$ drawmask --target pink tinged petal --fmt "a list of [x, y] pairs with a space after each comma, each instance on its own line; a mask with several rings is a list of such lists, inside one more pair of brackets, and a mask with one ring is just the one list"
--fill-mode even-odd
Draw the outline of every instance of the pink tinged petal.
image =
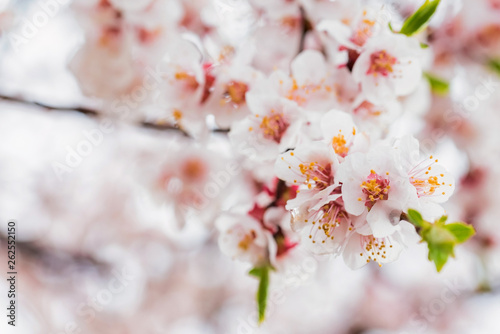
[[419, 142], [417, 139], [410, 135], [406, 135], [400, 138], [395, 141], [393, 146], [397, 152], [397, 158], [398, 158], [403, 170], [407, 171], [411, 169], [415, 164], [419, 162], [420, 159]]
[[382, 104], [387, 99], [393, 99], [395, 96], [394, 90], [387, 76], [367, 74], [370, 70], [372, 53], [365, 51], [358, 58], [353, 68], [352, 74], [355, 81], [361, 84], [362, 90], [367, 100], [375, 104]]
[[319, 51], [313, 50], [305, 50], [298, 55], [291, 64], [291, 70], [296, 81], [299, 86], [311, 84], [320, 84], [322, 80], [324, 80], [327, 74], [327, 69], [325, 60], [323, 56]]
[[265, 260], [267, 254], [268, 240], [268, 236], [269, 232], [264, 230], [261, 224], [254, 219], [246, 215], [231, 214], [227, 214], [222, 216], [217, 220], [216, 225], [221, 232], [219, 236], [219, 246], [222, 252], [228, 256], [244, 261], [249, 262], [255, 265]]
[[392, 77], [394, 89], [397, 96], [405, 96], [415, 91], [420, 83], [422, 76], [422, 70], [420, 62], [417, 58], [411, 57], [407, 57], [398, 59], [398, 64], [394, 67], [394, 71], [391, 76]]
[[382, 238], [391, 235], [396, 229], [395, 224], [399, 223], [400, 219], [399, 218], [402, 212], [401, 208], [399, 207], [398, 203], [392, 202], [394, 201], [381, 201], [376, 203], [367, 214], [367, 221], [370, 226], [373, 233], [374, 237], [378, 238]]
[[336, 200], [341, 197], [341, 194], [337, 194], [331, 195], [325, 197], [321, 200], [319, 196], [317, 195], [323, 195], [325, 194], [320, 194], [318, 193], [313, 199], [320, 199], [314, 206], [309, 209], [309, 211], [314, 211], [318, 210], [326, 204], [327, 204]]
[[246, 94], [246, 101], [248, 106], [250, 110], [254, 115], [263, 113], [264, 110], [273, 102], [273, 98], [270, 96], [264, 96], [258, 93], [251, 91]]
[[415, 189], [419, 198], [424, 198], [429, 201], [437, 203], [442, 203], [448, 200], [453, 193], [455, 188], [455, 183], [451, 174], [442, 166], [436, 164], [439, 160], [432, 158], [427, 161], [424, 161], [418, 164], [409, 171], [409, 180]]
[[299, 146], [294, 150], [285, 153], [281, 155], [276, 163], [275, 168], [276, 175], [280, 178], [296, 185], [305, 185], [320, 191], [330, 186], [333, 182], [333, 178], [336, 167], [336, 161], [326, 145], [322, 142], [312, 142], [314, 143], [303, 144]]
[[362, 189], [357, 182], [347, 182], [342, 184], [342, 197], [344, 201], [344, 205], [347, 212], [354, 215], [359, 215], [363, 213], [366, 209], [365, 205], [365, 201], [363, 200], [364, 196]]
[[402, 237], [397, 230], [390, 236], [382, 238], [377, 238], [373, 235], [365, 236], [356, 233], [352, 235], [344, 251], [344, 259], [347, 265], [354, 269], [356, 269], [372, 261], [378, 263], [380, 267], [384, 263], [394, 262], [398, 257], [403, 248]]
[[418, 206], [418, 210], [421, 214], [424, 219], [431, 222], [439, 218], [445, 214], [445, 212], [444, 208], [440, 205], [434, 202], [428, 201], [424, 199], [425, 200], [421, 200]]
[[369, 224], [367, 223], [366, 218], [368, 212], [366, 210], [362, 215], [358, 216], [353, 216], [352, 219], [352, 223], [356, 232], [362, 235], [372, 235], [373, 233]]
[[353, 80], [357, 83], [361, 83], [366, 76], [366, 74], [370, 67], [370, 55], [368, 52], [364, 52], [360, 54], [360, 55], [357, 59], [354, 65], [352, 70], [352, 74]]
[[367, 100], [375, 104], [381, 104], [389, 100], [392, 100], [396, 98], [395, 90], [390, 78], [381, 76], [376, 77], [372, 76], [366, 76], [363, 80], [361, 84], [363, 93], [366, 95]]
[[299, 184], [305, 181], [305, 176], [300, 173], [298, 166], [300, 163], [296, 156], [295, 150], [281, 154], [275, 162], [274, 171], [275, 175], [282, 180], [286, 181], [290, 184]]
[[357, 132], [352, 116], [344, 112], [336, 110], [331, 110], [322, 117], [321, 122], [321, 127], [323, 136], [332, 146], [336, 154], [345, 157], [348, 153], [353, 141], [353, 138]]
[[360, 47], [351, 41], [351, 38], [353, 34], [353, 30], [348, 26], [336, 20], [323, 20], [318, 24], [317, 29], [319, 31], [323, 31], [325, 32], [337, 41], [340, 45], [359, 51]]
[[393, 240], [403, 246], [410, 244], [415, 244], [419, 242], [421, 238], [417, 232], [414, 225], [406, 221], [401, 221], [398, 225], [398, 231], [391, 236]]
[[365, 204], [363, 190], [360, 186], [364, 177], [360, 172], [360, 168], [366, 164], [363, 154], [356, 154], [349, 155], [345, 161], [341, 164], [337, 173], [336, 174], [336, 180], [342, 184], [342, 197], [344, 201], [344, 205], [347, 212], [356, 216], [362, 214], [365, 209]]
[[343, 251], [343, 259], [347, 266], [353, 270], [358, 269], [362, 267], [368, 263], [365, 256], [360, 255], [365, 252], [362, 242], [362, 236], [357, 233], [353, 233], [350, 237]]
[[305, 204], [306, 203], [310, 201], [312, 196], [309, 194], [315, 192], [314, 190], [304, 189], [300, 191], [294, 199], [290, 200], [287, 201], [286, 208], [288, 210], [294, 210], [299, 208]]
[[278, 251], [278, 246], [275, 239], [274, 238], [271, 234], [272, 233], [266, 233], [268, 245], [269, 257], [270, 262], [274, 267], [276, 264], [276, 259]]

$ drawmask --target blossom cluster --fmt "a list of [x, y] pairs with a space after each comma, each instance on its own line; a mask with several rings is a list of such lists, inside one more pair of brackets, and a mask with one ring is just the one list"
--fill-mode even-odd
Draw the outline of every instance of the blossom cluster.
[[[432, 250], [426, 222], [444, 223], [446, 212], [443, 206], [455, 192], [455, 180], [444, 163], [414, 136], [422, 127], [422, 121], [438, 93], [439, 85], [448, 87], [430, 72], [446, 75], [446, 40], [464, 32], [452, 29], [457, 21], [445, 15], [440, 18], [452, 28], [435, 30], [431, 18], [440, 1], [427, 1], [420, 7], [408, 4], [395, 6], [384, 1], [338, 0], [207, 1], [155, 0], [135, 1], [115, 0], [75, 1], [87, 39], [70, 66], [85, 94], [103, 101], [107, 111], [131, 121], [144, 120], [177, 129], [196, 142], [188, 152], [175, 148], [171, 157], [142, 176], [154, 196], [174, 205], [176, 219], [184, 223], [193, 215], [217, 228], [220, 249], [224, 254], [248, 263], [254, 268], [272, 268], [279, 271], [303, 249], [313, 253], [341, 256], [349, 268], [356, 269], [372, 262], [382, 265], [396, 260], [409, 241], [419, 234], [429, 243], [429, 257], [441, 268]], [[479, 60], [496, 52], [492, 36], [499, 37], [497, 27], [480, 30], [481, 41], [488, 46], [469, 56]], [[225, 163], [236, 167], [220, 173]], [[452, 245], [444, 259], [453, 254]], [[484, 0], [496, 10], [498, 5]], [[456, 243], [466, 241], [457, 237]]]

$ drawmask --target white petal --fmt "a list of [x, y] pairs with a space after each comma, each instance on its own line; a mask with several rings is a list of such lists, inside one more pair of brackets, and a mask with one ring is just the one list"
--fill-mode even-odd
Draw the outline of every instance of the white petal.
[[405, 96], [415, 91], [419, 84], [422, 76], [422, 69], [420, 63], [418, 59], [413, 57], [409, 57], [398, 59], [399, 64], [394, 66], [394, 71], [391, 75], [396, 95], [401, 96]]
[[305, 50], [298, 55], [291, 64], [291, 68], [293, 75], [298, 85], [317, 84], [321, 82], [325, 78], [327, 71], [325, 60], [323, 56], [319, 51], [313, 50]]
[[358, 50], [360, 49], [358, 45], [355, 44], [350, 40], [353, 33], [352, 29], [348, 26], [336, 20], [323, 20], [318, 24], [317, 29], [319, 31], [324, 31], [328, 33], [328, 35], [332, 36], [340, 45], [345, 46], [351, 49]]
[[387, 200], [385, 201], [380, 201], [375, 204], [367, 214], [367, 221], [371, 228], [373, 232], [374, 237], [378, 238], [382, 238], [393, 234], [396, 229], [396, 226], [392, 224], [396, 221], [395, 218], [397, 218], [397, 222], [399, 222], [399, 217], [402, 211], [394, 208], [393, 202]]
[[365, 256], [360, 256], [361, 253], [364, 253], [364, 250], [362, 246], [362, 242], [360, 234], [354, 232], [349, 239], [343, 252], [343, 259], [347, 266], [353, 270], [358, 269], [362, 267], [367, 264]]

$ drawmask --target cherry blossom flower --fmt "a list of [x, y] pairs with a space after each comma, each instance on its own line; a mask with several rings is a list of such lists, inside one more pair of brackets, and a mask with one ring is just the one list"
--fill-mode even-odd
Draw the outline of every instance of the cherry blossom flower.
[[256, 0], [252, 1], [258, 13], [260, 13], [261, 24], [255, 27], [252, 36], [252, 43], [254, 47], [259, 52], [255, 52], [252, 63], [255, 68], [267, 74], [277, 69], [287, 70], [292, 60], [297, 54], [299, 50], [302, 27], [301, 26], [301, 13], [298, 4], [294, 2], [280, 1], [264, 1]]
[[366, 154], [359, 152], [348, 155], [345, 161], [340, 165], [337, 175], [339, 180], [342, 184], [342, 196], [347, 213], [357, 216], [366, 214], [366, 222], [376, 238], [385, 237], [393, 233], [399, 220], [400, 215], [407, 207], [413, 188], [407, 177], [400, 171], [397, 164], [394, 150], [386, 145], [380, 145], [371, 148]]
[[246, 99], [246, 93], [251, 90], [255, 83], [261, 79], [262, 74], [250, 67], [237, 63], [234, 65], [223, 65], [214, 69], [216, 79], [213, 85], [210, 96], [205, 103], [204, 107], [208, 109], [208, 112], [214, 114], [216, 123], [222, 128], [230, 128], [235, 121], [238, 121], [250, 115]]
[[332, 253], [340, 251], [346, 230], [350, 227], [350, 219], [343, 206], [339, 184], [335, 179], [335, 174], [339, 164], [338, 159], [332, 147], [322, 142], [304, 144], [289, 152], [282, 154], [275, 164], [275, 173], [281, 178], [291, 184], [299, 185], [296, 198], [288, 201], [286, 208], [292, 212], [292, 230], [299, 232], [304, 242], [312, 243], [315, 247], [310, 247], [317, 253]]
[[455, 188], [455, 182], [453, 178], [447, 170], [443, 166], [438, 164], [439, 160], [432, 155], [425, 157], [421, 157], [418, 140], [410, 136], [407, 136], [395, 141], [394, 146], [398, 152], [399, 164], [405, 174], [407, 174], [410, 182], [414, 188], [414, 197], [410, 206], [420, 211], [427, 219], [433, 220], [438, 218], [445, 213], [443, 209], [439, 204], [447, 201], [453, 193]]
[[250, 92], [246, 94], [246, 101], [251, 113], [251, 114], [242, 120], [234, 124], [229, 135], [236, 148], [246, 143], [251, 147], [255, 147], [258, 152], [257, 159], [262, 160], [273, 160], [278, 154], [295, 145], [298, 139], [298, 132], [302, 125], [302, 119], [300, 110], [292, 103], [285, 99], [273, 96], [254, 94]]
[[410, 38], [400, 34], [391, 34], [387, 33], [376, 37], [369, 41], [354, 64], [352, 75], [354, 80], [360, 84], [363, 92], [368, 100], [375, 104], [380, 104], [386, 100], [394, 99], [399, 96], [405, 96], [411, 93], [416, 89], [422, 75], [422, 71], [419, 57], [421, 50], [419, 43], [416, 39]]
[[384, 237], [376, 237], [373, 235], [365, 235], [355, 232], [350, 235], [343, 252], [343, 258], [345, 263], [352, 269], [357, 269], [371, 262], [376, 262], [380, 267], [383, 264], [392, 262], [398, 259], [401, 252], [405, 246], [405, 238], [415, 233], [413, 226], [406, 222], [402, 222], [395, 227], [394, 233]]
[[[313, 50], [307, 50], [300, 53], [291, 63], [291, 74], [289, 75], [282, 71], [276, 71], [272, 73], [269, 79], [270, 88], [276, 91], [278, 95], [286, 98], [294, 102], [299, 106], [309, 112], [325, 112], [333, 108], [350, 103], [357, 92], [357, 88], [350, 75], [347, 74], [345, 69], [338, 69], [327, 63], [324, 57], [319, 51]], [[269, 89], [265, 85], [263, 89]]]
[[269, 252], [268, 245], [271, 235], [269, 231], [265, 229], [260, 222], [248, 215], [242, 215], [226, 213], [218, 219], [216, 224], [221, 233], [219, 237], [219, 245], [222, 252], [229, 257], [250, 263], [255, 266], [264, 264], [269, 259]]
[[181, 141], [179, 147], [168, 149], [168, 160], [164, 160], [159, 163], [155, 161], [148, 174], [141, 176], [146, 179], [146, 183], [153, 191], [154, 199], [158, 202], [173, 206], [176, 218], [182, 227], [189, 217], [197, 217], [198, 221], [209, 224], [219, 210], [221, 199], [225, 193], [214, 181], [214, 174], [224, 169], [222, 157], [209, 150], [193, 146], [188, 146]]
[[317, 29], [326, 32], [338, 42], [340, 46], [360, 52], [362, 51], [364, 45], [371, 38], [378, 35], [382, 29], [388, 30], [387, 24], [390, 14], [387, 8], [381, 8], [365, 7], [363, 10], [359, 9], [354, 17], [350, 19], [346, 18], [342, 20], [324, 20], [319, 23]]
[[374, 104], [366, 99], [361, 93], [353, 103], [351, 108], [353, 117], [360, 130], [372, 140], [377, 140], [385, 137], [389, 133], [390, 127], [401, 115], [403, 110], [401, 103], [396, 100], [385, 101], [381, 104]]
[[354, 124], [352, 116], [344, 112], [336, 110], [331, 110], [322, 117], [321, 122], [321, 127], [324, 140], [332, 147], [334, 151], [340, 158], [344, 158], [351, 152], [365, 148], [368, 144], [367, 139], [364, 134], [359, 133], [355, 124]]

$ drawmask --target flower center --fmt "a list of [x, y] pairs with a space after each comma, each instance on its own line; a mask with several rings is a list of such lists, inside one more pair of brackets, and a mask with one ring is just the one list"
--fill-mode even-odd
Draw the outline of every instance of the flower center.
[[332, 146], [336, 154], [340, 155], [340, 156], [344, 157], [348, 154], [349, 150], [349, 149], [346, 145], [346, 141], [343, 134], [339, 134], [338, 136], [333, 137], [332, 142]]
[[238, 244], [238, 247], [246, 251], [257, 237], [255, 230], [254, 231], [253, 229], [248, 232], [250, 233], [245, 234]]
[[375, 76], [379, 75], [386, 76], [393, 71], [393, 66], [396, 64], [397, 60], [395, 57], [393, 57], [384, 50], [382, 50], [371, 54], [370, 59], [370, 67], [366, 74]]
[[[334, 98], [340, 99], [340, 85], [333, 85], [325, 84], [323, 79], [319, 84], [314, 83], [310, 83], [299, 86], [296, 79], [292, 79], [292, 86], [287, 92], [285, 97], [290, 100], [295, 102], [299, 105], [302, 106], [310, 101], [311, 98], [315, 97], [324, 98], [325, 94], [331, 95], [329, 94], [335, 95]], [[280, 81], [280, 85], [282, 85], [284, 81]]]
[[172, 114], [176, 122], [178, 122], [182, 119], [183, 115], [181, 111], [178, 109], [174, 109]]
[[492, 8], [496, 9], [500, 9], [500, 1], [498, 0], [490, 0], [489, 2]]
[[[374, 171], [372, 169], [371, 172], [365, 181], [362, 182], [361, 187], [363, 192], [366, 196], [365, 206], [371, 209], [376, 202], [380, 200], [387, 200], [390, 187], [388, 179], [383, 178]], [[362, 200], [360, 197], [358, 200]]]
[[355, 114], [358, 114], [364, 117], [376, 117], [381, 115], [382, 111], [377, 108], [371, 103], [367, 101], [363, 101], [354, 111]]
[[479, 32], [477, 37], [479, 42], [485, 47], [493, 47], [500, 44], [500, 25], [496, 24], [490, 24], [485, 27], [481, 30]]
[[221, 102], [222, 106], [227, 103], [232, 102], [237, 105], [245, 103], [245, 95], [248, 90], [248, 86], [244, 83], [235, 81], [232, 81], [226, 85], [226, 89], [224, 93]]
[[363, 46], [367, 40], [371, 37], [373, 33], [373, 29], [376, 22], [365, 18], [359, 24], [356, 30], [353, 34], [351, 38], [352, 42], [359, 46]]
[[276, 143], [280, 143], [281, 138], [289, 126], [289, 124], [284, 117], [283, 113], [275, 113], [273, 109], [270, 116], [263, 116], [260, 126], [263, 132], [263, 136], [267, 139], [275, 141]]
[[440, 185], [438, 181], [438, 177], [436, 176], [431, 176], [426, 179], [421, 179], [411, 178], [410, 181], [415, 188], [416, 188], [418, 197], [427, 196], [434, 194], [435, 191]]
[[307, 184], [308, 188], [311, 189], [314, 181], [314, 187], [319, 190], [323, 190], [333, 183], [333, 177], [330, 163], [323, 166], [316, 162], [312, 162], [308, 164], [299, 164], [299, 168], [302, 175], [306, 176], [305, 184]]
[[286, 16], [282, 18], [281, 21], [282, 26], [287, 28], [291, 30], [297, 28], [299, 25], [301, 21], [300, 18], [299, 18], [295, 16]]
[[184, 83], [188, 89], [195, 91], [199, 86], [199, 84], [196, 79], [194, 75], [191, 75], [186, 72], [178, 72], [176, 73], [175, 74], [175, 79]]
[[[309, 210], [307, 216], [298, 218], [303, 220], [304, 223], [310, 224], [309, 238], [313, 244], [319, 243], [324, 244], [327, 242], [335, 239], [335, 232], [336, 228], [344, 224], [350, 224], [350, 220], [348, 215], [343, 207], [343, 202], [338, 200], [327, 203], [317, 210]], [[292, 217], [295, 219], [299, 217], [294, 217], [292, 212]]]
[[443, 182], [444, 174], [434, 175], [429, 174], [434, 174], [432, 168], [434, 164], [438, 162], [438, 159], [433, 160], [433, 156], [430, 156], [429, 160], [425, 160], [421, 162], [411, 169], [408, 173], [410, 177], [410, 182], [415, 188], [417, 192], [417, 195], [419, 198], [425, 196], [440, 195], [435, 191], [440, 191], [442, 196], [447, 192], [438, 189], [445, 189], [452, 186], [452, 184], [447, 184]]
[[202, 179], [206, 173], [206, 168], [203, 162], [198, 159], [192, 158], [185, 161], [181, 169], [182, 174], [183, 178], [192, 181], [198, 181]]
[[137, 32], [139, 40], [143, 43], [149, 43], [155, 40], [162, 33], [162, 29], [160, 27], [153, 29], [149, 30], [143, 27], [140, 27]]
[[[383, 239], [374, 238], [373, 236], [362, 236], [362, 243], [363, 251], [359, 256], [366, 258], [366, 262], [368, 263], [371, 261], [377, 262], [381, 267], [382, 265], [380, 262], [386, 259], [387, 248], [386, 241]], [[392, 248], [393, 246], [389, 244], [389, 248]]]

